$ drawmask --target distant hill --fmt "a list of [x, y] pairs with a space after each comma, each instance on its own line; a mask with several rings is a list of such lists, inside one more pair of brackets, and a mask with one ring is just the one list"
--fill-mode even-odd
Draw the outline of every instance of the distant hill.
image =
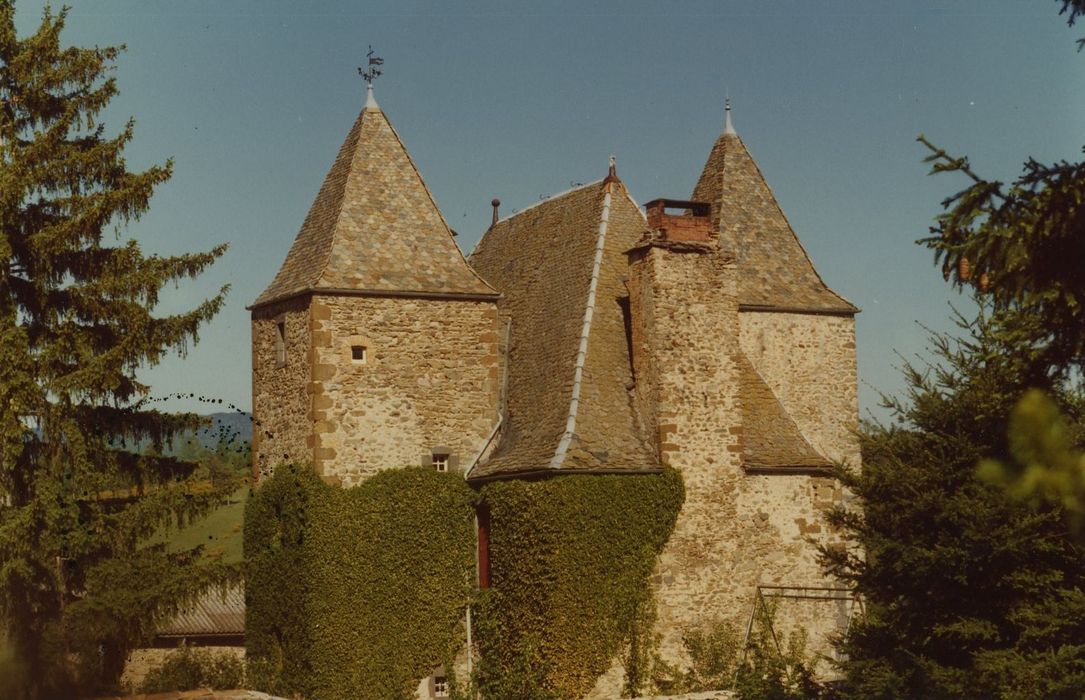
[[251, 442], [252, 434], [252, 417], [250, 413], [244, 412], [219, 412], [206, 415], [213, 421], [209, 426], [199, 429], [196, 434], [202, 446], [212, 450], [218, 443], [221, 437], [227, 440], [233, 439], [235, 443], [242, 442]]
[[210, 424], [197, 430], [194, 435], [180, 435], [173, 441], [173, 450], [167, 451], [175, 453], [194, 438], [203, 447], [209, 450], [214, 450], [221, 440], [238, 447], [246, 443], [251, 444], [252, 432], [252, 418], [250, 413], [233, 411], [207, 414], [203, 417], [210, 419]]

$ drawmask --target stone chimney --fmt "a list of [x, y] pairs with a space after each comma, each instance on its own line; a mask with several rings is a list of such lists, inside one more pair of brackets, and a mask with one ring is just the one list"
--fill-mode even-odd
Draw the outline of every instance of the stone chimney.
[[[645, 205], [648, 224], [655, 238], [662, 241], [710, 243], [718, 239], [718, 233], [712, 223], [711, 216], [711, 207], [709, 203], [660, 198], [649, 202]], [[682, 210], [682, 213], [668, 213], [668, 210]]]
[[724, 526], [742, 471], [743, 434], [739, 368], [739, 322], [734, 255], [721, 250], [708, 203], [659, 199], [646, 204], [649, 233], [627, 253], [629, 261], [630, 316], [635, 377], [634, 399], [647, 432], [652, 436], [660, 463], [680, 470], [686, 485], [686, 500], [671, 539], [659, 561], [656, 578], [659, 630], [665, 631], [661, 651], [671, 661], [680, 658], [681, 641], [675, 630], [697, 628], [707, 619], [725, 616], [737, 601], [704, 586], [720, 576], [704, 553], [717, 557], [727, 549], [730, 533]]

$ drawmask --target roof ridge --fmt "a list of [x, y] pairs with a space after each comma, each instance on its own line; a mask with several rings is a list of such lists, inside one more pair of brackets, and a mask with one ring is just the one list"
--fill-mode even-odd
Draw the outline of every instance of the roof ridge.
[[[313, 283], [308, 286], [312, 287], [319, 287], [320, 283], [324, 278], [331, 260], [342, 214], [345, 199], [341, 192], [335, 203], [335, 214], [331, 230], [331, 239], [323, 254], [323, 261]], [[365, 116], [370, 112], [367, 104], [361, 111], [355, 121], [357, 135], [350, 147], [351, 151], [348, 160], [346, 170], [348, 177], [344, 177], [342, 187], [344, 193], [346, 191], [349, 173], [353, 171], [358, 153]], [[351, 141], [351, 134], [356, 133], [353, 126], [351, 131], [346, 141]]]
[[552, 202], [575, 192], [597, 185], [602, 184], [604, 179], [601, 178], [592, 182], [581, 184], [557, 193], [550, 195], [519, 210], [514, 213], [500, 219], [494, 225], [500, 224], [511, 220], [537, 207], [547, 203]]
[[574, 369], [573, 383], [565, 429], [560, 439], [554, 455], [549, 464], [549, 469], [559, 469], [564, 461], [575, 430], [585, 363], [595, 306], [596, 293], [603, 259], [612, 195], [611, 183], [607, 183], [602, 190], [604, 194], [597, 235], [591, 276], [582, 324], [581, 334]]

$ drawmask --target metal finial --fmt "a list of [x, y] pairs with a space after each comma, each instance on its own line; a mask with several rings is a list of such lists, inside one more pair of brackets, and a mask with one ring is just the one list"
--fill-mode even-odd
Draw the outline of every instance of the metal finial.
[[367, 83], [370, 89], [374, 80], [382, 74], [382, 70], [378, 69], [377, 66], [382, 66], [384, 62], [383, 58], [377, 57], [371, 45], [366, 55], [368, 60], [368, 68], [364, 69], [358, 66], [358, 72]]
[[618, 181], [619, 179], [616, 173], [616, 158], [612, 154], [609, 158], [609, 163], [608, 174], [604, 181], [607, 182]]
[[497, 223], [499, 219], [499, 207], [501, 203], [498, 198], [493, 198], [491, 204], [493, 209], [491, 227]]
[[729, 98], [725, 100], [725, 115], [724, 134], [733, 135], [737, 135], [732, 124], [731, 117], [731, 107]]

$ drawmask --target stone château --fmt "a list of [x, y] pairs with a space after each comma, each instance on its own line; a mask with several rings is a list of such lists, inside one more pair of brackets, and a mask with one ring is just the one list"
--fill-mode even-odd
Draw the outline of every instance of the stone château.
[[[733, 125], [729, 113], [689, 200], [655, 199], [641, 208], [611, 167], [605, 178], [544, 200], [500, 221], [497, 217], [466, 260], [409, 154], [370, 92], [276, 277], [252, 306], [254, 469], [259, 478], [283, 462], [310, 463], [325, 480], [350, 486], [383, 469], [415, 464], [462, 472], [472, 485], [496, 479], [560, 478], [563, 474], [635, 474], [676, 467], [684, 477], [687, 498], [654, 577], [663, 656], [678, 658], [682, 630], [718, 617], [745, 624], [760, 598], [777, 598], [781, 629], [801, 626], [818, 641], [845, 624], [851, 605], [818, 570], [815, 543], [834, 543], [818, 513], [845, 496], [828, 471], [833, 463], [859, 464], [854, 317], [858, 310], [822, 281]], [[592, 697], [613, 697], [620, 681], [618, 667], [601, 679]]]

